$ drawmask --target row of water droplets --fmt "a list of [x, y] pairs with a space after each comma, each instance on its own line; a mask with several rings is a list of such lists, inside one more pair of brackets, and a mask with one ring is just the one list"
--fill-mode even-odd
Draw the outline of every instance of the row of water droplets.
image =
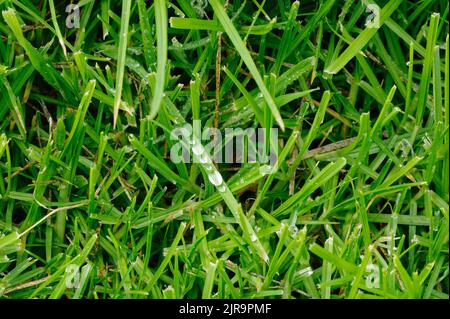
[[215, 186], [220, 193], [224, 193], [226, 191], [226, 187], [221, 174], [217, 170], [211, 161], [204, 147], [198, 140], [194, 138], [190, 143], [192, 144], [192, 152], [198, 159], [205, 169], [207, 173], [209, 181]]

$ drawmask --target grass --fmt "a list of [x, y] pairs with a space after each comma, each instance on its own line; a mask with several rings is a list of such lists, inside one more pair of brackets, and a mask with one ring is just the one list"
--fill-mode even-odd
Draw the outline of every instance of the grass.
[[[367, 11], [362, 1], [342, 0], [304, 1], [199, 1], [177, 0], [135, 1], [93, 0], [80, 1], [79, 28], [68, 28], [64, 1], [0, 0], [0, 243], [0, 299], [37, 298], [101, 299], [136, 298], [284, 298], [288, 299], [403, 298], [449, 299], [449, 53], [449, 5], [444, 1], [369, 0], [364, 3], [380, 7], [380, 26], [366, 27]], [[216, 164], [198, 144], [193, 163], [171, 162], [172, 130], [196, 120], [208, 128], [278, 128], [278, 139], [266, 143], [279, 150], [276, 164], [270, 167], [257, 163]]]

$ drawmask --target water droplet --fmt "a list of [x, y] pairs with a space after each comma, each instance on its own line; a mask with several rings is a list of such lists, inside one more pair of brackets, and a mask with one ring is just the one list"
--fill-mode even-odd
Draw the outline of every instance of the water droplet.
[[133, 148], [129, 145], [127, 145], [124, 147], [125, 153], [129, 153], [133, 151]]
[[220, 193], [224, 193], [226, 190], [225, 184], [224, 186], [223, 184], [217, 187], [217, 188]]
[[200, 144], [195, 144], [192, 148], [193, 153], [198, 156], [202, 155], [202, 154], [204, 151], [204, 149], [202, 145]]
[[202, 152], [204, 153], [200, 156], [199, 161], [201, 164], [205, 164], [208, 163], [209, 159], [207, 155], [205, 154], [207, 153]]
[[214, 186], [218, 186], [222, 185], [223, 181], [223, 179], [220, 173], [216, 171], [208, 175], [209, 180]]
[[256, 234], [253, 233], [250, 235], [250, 239], [252, 242], [256, 242], [258, 239], [256, 235]]
[[294, 238], [297, 234], [299, 230], [298, 229], [295, 225], [292, 225], [288, 227], [288, 229], [292, 237]]
[[272, 169], [274, 168], [269, 165], [264, 165], [260, 167], [260, 172], [262, 176], [267, 175], [272, 173]]

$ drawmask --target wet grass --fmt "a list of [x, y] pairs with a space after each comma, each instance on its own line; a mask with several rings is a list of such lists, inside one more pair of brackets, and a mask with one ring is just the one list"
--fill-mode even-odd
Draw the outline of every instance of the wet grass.
[[[0, 235], [0, 298], [448, 298], [449, 166], [449, 72], [448, 2], [444, 1], [369, 0], [365, 3], [350, 0], [298, 1], [134, 1], [94, 0], [79, 1], [79, 17], [62, 1], [0, 0]], [[171, 162], [172, 130], [196, 120], [207, 128], [277, 128], [279, 138], [268, 143], [279, 150], [275, 166], [252, 163], [216, 164], [197, 139], [191, 147], [197, 163]], [[375, 3], [380, 8], [379, 25], [365, 24]]]

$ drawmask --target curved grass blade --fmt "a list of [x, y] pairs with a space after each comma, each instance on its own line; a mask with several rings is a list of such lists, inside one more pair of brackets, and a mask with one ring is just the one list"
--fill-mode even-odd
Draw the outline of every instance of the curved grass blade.
[[[342, 54], [327, 67], [324, 71], [325, 74], [332, 75], [337, 73], [345, 67], [347, 63], [355, 57], [368, 43], [374, 35], [378, 32], [379, 28], [367, 28], [358, 35], [358, 36]], [[384, 23], [392, 14], [399, 6], [404, 0], [392, 0], [381, 10], [380, 17], [380, 28]]]
[[122, 94], [124, 77], [126, 55], [128, 39], [128, 29], [131, 11], [131, 0], [124, 0], [122, 4], [122, 12], [120, 33], [119, 40], [119, 46], [117, 64], [117, 69], [115, 91], [114, 108], [113, 112], [114, 112], [113, 126], [116, 127]]
[[168, 28], [167, 10], [166, 5], [164, 0], [155, 0], [155, 11], [156, 27], [157, 49], [157, 71], [156, 78], [155, 89], [153, 93], [153, 98], [151, 106], [150, 115], [150, 119], [155, 118], [160, 108], [164, 94], [166, 78], [167, 50], [168, 52], [167, 26]]
[[240, 37], [238, 32], [234, 26], [230, 18], [229, 18], [220, 2], [217, 0], [208, 0], [228, 36], [245, 63], [257, 84], [271, 111], [273, 116], [280, 127], [284, 131], [285, 126], [278, 109], [274, 101], [272, 96], [266, 86], [252, 58], [243, 41]]

